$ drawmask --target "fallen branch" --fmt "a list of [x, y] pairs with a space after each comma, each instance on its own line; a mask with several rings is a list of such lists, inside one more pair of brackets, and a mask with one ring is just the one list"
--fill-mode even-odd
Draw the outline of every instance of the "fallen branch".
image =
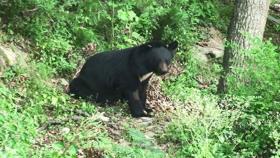
[[26, 16], [30, 16], [31, 15], [39, 9], [40, 8], [35, 7], [35, 8], [27, 10], [25, 10], [21, 12], [22, 14], [22, 15]]
[[272, 6], [270, 6], [270, 9], [276, 12], [280, 12], [280, 4], [276, 4]]
[[268, 20], [269, 20], [275, 23], [280, 24], [280, 19], [276, 19], [276, 18], [270, 15], [268, 15]]

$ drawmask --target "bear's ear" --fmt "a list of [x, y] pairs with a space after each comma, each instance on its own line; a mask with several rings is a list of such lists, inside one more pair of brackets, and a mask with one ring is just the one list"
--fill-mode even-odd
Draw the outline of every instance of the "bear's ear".
[[169, 44], [168, 45], [167, 47], [172, 53], [173, 56], [176, 52], [178, 46], [178, 42], [176, 41], [173, 42]]

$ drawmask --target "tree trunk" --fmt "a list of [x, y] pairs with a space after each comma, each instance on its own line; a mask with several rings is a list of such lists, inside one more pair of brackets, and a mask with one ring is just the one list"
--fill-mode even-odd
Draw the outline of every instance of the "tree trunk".
[[[270, 0], [235, 0], [235, 7], [233, 15], [228, 31], [227, 41], [230, 45], [225, 48], [223, 60], [223, 72], [220, 78], [218, 85], [218, 90], [217, 88], [218, 93], [222, 94], [227, 92], [227, 78], [231, 71], [231, 67], [244, 67], [246, 64], [246, 60], [244, 55], [241, 50], [245, 50], [250, 48], [250, 42], [247, 36], [243, 35], [245, 34], [251, 37], [257, 37], [262, 39], [266, 23], [266, 19], [267, 19]], [[239, 76], [234, 76], [237, 77]]]

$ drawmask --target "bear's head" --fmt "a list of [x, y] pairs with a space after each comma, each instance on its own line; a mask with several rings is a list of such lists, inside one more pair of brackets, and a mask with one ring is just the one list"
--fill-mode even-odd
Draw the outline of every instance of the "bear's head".
[[139, 77], [141, 78], [149, 73], [148, 78], [153, 72], [157, 75], [162, 75], [167, 73], [168, 72], [170, 63], [176, 52], [178, 45], [177, 41], [175, 41], [167, 45], [160, 42], [151, 42], [135, 47], [131, 54], [131, 59], [129, 62], [132, 67]]
[[150, 48], [148, 48], [146, 54], [146, 67], [150, 72], [154, 72], [157, 75], [163, 75], [167, 73], [168, 72], [170, 63], [176, 52], [177, 46], [178, 48], [178, 43], [175, 41], [167, 45], [162, 44], [158, 43], [151, 43], [146, 46]]

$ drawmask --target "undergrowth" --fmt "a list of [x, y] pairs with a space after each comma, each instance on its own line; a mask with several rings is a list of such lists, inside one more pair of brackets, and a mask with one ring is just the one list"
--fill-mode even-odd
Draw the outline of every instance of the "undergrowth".
[[[221, 99], [215, 94], [218, 76], [222, 67], [214, 62], [206, 65], [199, 64], [188, 52], [194, 43], [206, 37], [202, 27], [215, 27], [225, 31], [228, 24], [231, 11], [231, 5], [224, 5], [218, 0], [205, 1], [195, 0], [130, 1], [126, 0], [117, 3], [112, 0], [105, 1], [39, 0], [11, 0], [0, 2], [1, 43], [23, 43], [28, 45], [29, 58], [28, 67], [14, 66], [6, 70], [0, 81], [0, 157], [140, 157], [231, 157], [280, 157], [279, 104], [279, 53], [274, 45], [269, 42], [262, 43], [256, 40], [256, 46], [247, 52], [253, 61], [242, 74], [250, 76], [250, 86], [242, 84], [232, 78], [230, 94]], [[168, 144], [166, 149], [158, 149], [151, 141], [146, 138], [144, 133], [135, 126], [135, 120], [131, 119], [121, 136], [129, 143], [122, 144], [112, 139], [97, 107], [81, 100], [74, 100], [65, 94], [58, 78], [73, 75], [79, 61], [96, 52], [111, 49], [118, 49], [136, 45], [147, 41], [161, 39], [165, 41], [178, 40], [181, 45], [176, 59], [183, 64], [184, 71], [178, 76], [174, 76], [163, 84], [163, 89], [174, 101], [178, 101], [177, 111], [166, 122], [166, 129], [157, 132], [158, 144]], [[116, 113], [126, 113], [122, 110], [110, 109], [105, 112], [113, 118]], [[95, 46], [88, 51], [83, 51], [89, 45]], [[115, 117], [127, 117], [125, 114]]]
[[[54, 157], [76, 157], [77, 155], [89, 157], [162, 157], [166, 154], [157, 148], [150, 148], [152, 144], [149, 144], [147, 140], [137, 135], [142, 132], [132, 129], [128, 130], [129, 139], [134, 143], [130, 146], [119, 145], [110, 138], [102, 119], [103, 115], [100, 114], [92, 104], [82, 101], [75, 101], [62, 91], [62, 88], [55, 87], [48, 79], [53, 75], [50, 67], [44, 64], [35, 63], [31, 63], [26, 67], [13, 66], [6, 71], [3, 79], [0, 83], [0, 105], [0, 157]], [[142, 141], [146, 142], [147, 146], [142, 147]]]
[[[182, 74], [166, 82], [164, 88], [165, 92], [170, 95], [173, 99], [182, 103], [171, 122], [166, 129], [162, 138], [163, 142], [174, 142], [174, 148], [170, 150], [177, 157], [278, 157], [280, 153], [279, 146], [279, 115], [279, 80], [279, 54], [276, 47], [269, 41], [263, 42], [257, 39], [252, 41], [252, 48], [244, 51], [248, 60], [247, 69], [232, 68], [235, 73], [245, 78], [247, 82], [239, 82], [235, 75], [229, 77], [229, 94], [223, 97], [215, 96], [217, 81], [218, 77], [214, 75], [221, 71], [220, 66], [215, 64], [209, 67], [205, 67], [197, 62], [189, 55], [188, 61]], [[195, 78], [201, 77], [203, 76], [200, 82]]]
[[91, 53], [102, 50], [128, 47], [151, 40], [161, 40], [172, 41], [176, 39], [183, 44], [182, 48], [186, 49], [193, 43], [197, 41], [203, 37], [198, 28], [209, 25], [224, 26], [223, 20], [220, 16], [218, 9], [219, 4], [216, 0], [207, 1], [206, 3], [196, 0], [186, 0], [177, 1], [171, 0], [157, 1], [159, 2], [149, 0], [144, 2], [127, 0], [117, 3], [111, 0], [106, 2], [100, 1], [88, 1], [82, 2], [69, 0], [65, 1], [53, 0], [47, 1], [43, 0], [19, 1], [12, 0], [10, 1], [4, 1], [0, 5], [0, 15], [3, 28], [8, 34], [10, 38], [4, 39], [7, 41], [11, 40], [18, 34], [22, 35], [28, 40], [32, 41], [32, 58], [50, 65], [53, 69], [57, 70], [60, 75], [68, 74], [74, 70], [81, 56], [88, 56], [81, 50], [88, 44], [92, 44], [97, 47], [91, 51]]

